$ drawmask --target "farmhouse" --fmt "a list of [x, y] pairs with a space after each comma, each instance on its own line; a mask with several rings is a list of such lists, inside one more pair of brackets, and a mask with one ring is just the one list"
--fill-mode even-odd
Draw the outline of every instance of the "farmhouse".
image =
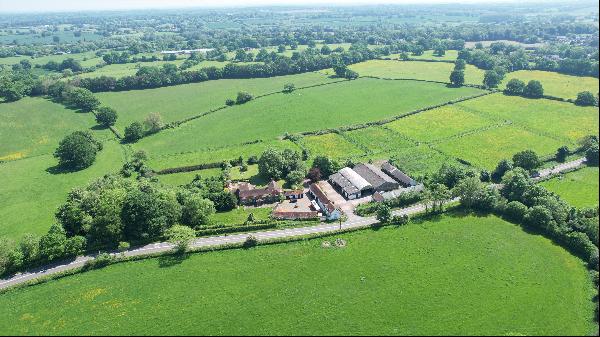
[[372, 186], [375, 191], [390, 191], [399, 188], [399, 184], [393, 179], [387, 175], [378, 168], [371, 164], [358, 164], [352, 169], [357, 173]]
[[324, 216], [329, 220], [335, 220], [340, 218], [342, 214], [340, 210], [336, 207], [326, 194], [322, 190], [318, 183], [312, 183], [309, 188], [309, 193], [312, 195], [319, 207], [322, 211]]
[[386, 162], [382, 164], [382, 171], [392, 177], [401, 184], [405, 187], [408, 187], [417, 185], [417, 182], [401, 171], [393, 165], [388, 162]]
[[282, 195], [283, 191], [275, 181], [271, 181], [266, 187], [262, 188], [257, 188], [253, 185], [249, 183], [244, 182], [239, 184], [235, 192], [239, 199], [240, 204], [245, 205], [258, 205], [275, 202], [279, 200], [281, 195]]

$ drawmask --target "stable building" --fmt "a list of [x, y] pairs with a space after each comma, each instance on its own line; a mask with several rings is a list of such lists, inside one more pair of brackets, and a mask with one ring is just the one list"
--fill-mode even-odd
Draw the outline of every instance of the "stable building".
[[341, 210], [334, 205], [333, 203], [321, 188], [318, 183], [312, 183], [309, 188], [309, 193], [311, 194], [326, 218], [328, 220], [336, 220], [341, 218], [342, 214]]
[[357, 164], [352, 170], [359, 175], [370, 184], [375, 191], [389, 191], [394, 190], [399, 188], [399, 183], [391, 177], [387, 175], [380, 169], [371, 164]]
[[345, 198], [350, 199], [356, 199], [361, 197], [361, 191], [355, 186], [339, 172], [337, 172], [329, 177], [330, 182]]
[[416, 186], [417, 182], [393, 165], [388, 162], [386, 162], [382, 164], [382, 171], [384, 172], [393, 178], [400, 183], [403, 187], [407, 187]]

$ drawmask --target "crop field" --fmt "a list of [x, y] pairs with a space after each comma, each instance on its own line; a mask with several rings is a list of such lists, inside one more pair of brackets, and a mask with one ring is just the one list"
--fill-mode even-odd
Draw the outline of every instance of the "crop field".
[[344, 137], [370, 154], [377, 153], [394, 151], [414, 146], [415, 144], [413, 141], [408, 139], [402, 135], [386, 127], [390, 125], [389, 123], [385, 126], [376, 126], [342, 133]]
[[282, 149], [289, 148], [298, 151], [302, 151], [295, 143], [287, 141], [280, 141], [260, 142], [252, 144], [236, 145], [213, 149], [205, 149], [201, 151], [195, 151], [176, 153], [171, 153], [164, 155], [156, 155], [151, 152], [148, 153], [150, 157], [149, 164], [153, 169], [158, 170], [168, 168], [195, 165], [209, 163], [221, 162], [227, 160], [238, 159], [241, 155], [245, 161], [251, 156], [260, 156], [261, 153], [268, 148]]
[[[382, 60], [371, 60], [350, 66], [351, 69], [357, 72], [362, 76], [372, 76], [386, 78], [393, 78], [416, 79], [423, 80], [444, 82], [448, 83], [450, 74], [454, 67], [451, 63], [430, 62], [408, 61]], [[482, 84], [483, 78], [483, 71], [471, 65], [467, 65], [465, 72], [465, 83], [470, 84]]]
[[[285, 134], [351, 125], [396, 116], [419, 108], [482, 92], [474, 88], [448, 88], [444, 85], [424, 82], [402, 81], [390, 81], [364, 78], [303, 90], [297, 90], [290, 94], [276, 94], [210, 114], [176, 128], [163, 131], [153, 136], [142, 139], [136, 146], [154, 154], [160, 154], [198, 150], [203, 148], [239, 144], [250, 141], [275, 139]], [[393, 99], [401, 92], [401, 100]]]
[[26, 233], [44, 234], [54, 221], [54, 213], [57, 207], [65, 201], [68, 193], [72, 188], [86, 185], [90, 181], [107, 173], [119, 171], [124, 160], [124, 154], [120, 145], [113, 141], [104, 141], [104, 148], [98, 155], [95, 162], [91, 167], [77, 172], [65, 173], [54, 173], [53, 170], [57, 164], [57, 160], [50, 155], [41, 155], [23, 159], [0, 163], [0, 214], [2, 221], [0, 228], [0, 236], [5, 236], [15, 239]]
[[115, 108], [120, 115], [116, 125], [121, 130], [134, 121], [142, 121], [150, 112], [159, 112], [164, 122], [172, 122], [202, 113], [225, 105], [225, 100], [229, 98], [234, 99], [239, 91], [246, 91], [256, 96], [274, 92], [281, 91], [285, 83], [293, 83], [298, 87], [308, 86], [335, 81], [319, 73], [314, 72], [301, 74], [268, 78], [244, 79], [227, 79], [152, 89], [117, 92], [106, 92], [96, 94], [103, 104]]
[[503, 159], [510, 159], [517, 152], [529, 149], [534, 151], [540, 155], [546, 155], [553, 154], [557, 148], [565, 144], [557, 140], [534, 133], [528, 131], [511, 125], [507, 125], [489, 129], [484, 131], [469, 134], [456, 138], [451, 141], [436, 144], [435, 147], [450, 156], [465, 160], [478, 167], [493, 170], [498, 162]]
[[[274, 334], [294, 335], [305, 333], [312, 335], [354, 334], [397, 335], [480, 335], [587, 335], [593, 331], [593, 288], [583, 262], [543, 237], [526, 233], [518, 227], [493, 216], [483, 217], [448, 215], [429, 221], [425, 221], [398, 228], [386, 228], [376, 231], [363, 231], [341, 235], [348, 242], [345, 248], [321, 248], [321, 242], [335, 238], [316, 239], [302, 242], [190, 255], [187, 259], [168, 257], [118, 264], [39, 285], [16, 290], [0, 295], [0, 331], [9, 334], [168, 334], [249, 335]], [[244, 211], [235, 221], [247, 216]]]
[[[91, 113], [79, 113], [42, 98], [25, 98], [20, 101], [0, 104], [0, 160], [11, 160], [52, 153], [64, 135], [76, 130], [88, 130], [97, 125]], [[98, 138], [107, 138], [113, 135], [107, 130], [103, 130], [97, 133]]]
[[521, 80], [526, 83], [532, 80], [536, 80], [540, 81], [544, 89], [544, 94], [552, 96], [570, 99], [575, 99], [578, 93], [584, 91], [589, 91], [596, 95], [599, 90], [599, 85], [598, 78], [567, 75], [554, 72], [531, 70], [521, 70], [506, 74], [505, 80], [500, 87], [504, 88], [505, 84], [511, 79], [516, 78]]
[[354, 144], [350, 142], [340, 135], [335, 133], [305, 137], [301, 140], [303, 145], [309, 152], [312, 157], [319, 156], [328, 156], [334, 158], [346, 158], [364, 155], [364, 152]]
[[555, 178], [540, 183], [549, 190], [556, 193], [573, 206], [578, 207], [593, 207], [598, 205], [599, 199], [599, 171], [598, 167], [585, 167], [585, 168], [559, 176]]
[[422, 142], [431, 142], [454, 136], [461, 133], [486, 127], [492, 125], [493, 121], [466, 111], [454, 105], [450, 105], [403, 118], [386, 125], [389, 128], [411, 139]]
[[529, 99], [499, 94], [494, 94], [459, 103], [456, 105], [466, 110], [500, 122], [510, 121], [519, 126], [537, 133], [560, 140], [566, 143], [572, 143], [587, 135], [598, 135], [599, 123], [598, 107], [581, 107], [565, 102], [560, 102], [544, 99]]

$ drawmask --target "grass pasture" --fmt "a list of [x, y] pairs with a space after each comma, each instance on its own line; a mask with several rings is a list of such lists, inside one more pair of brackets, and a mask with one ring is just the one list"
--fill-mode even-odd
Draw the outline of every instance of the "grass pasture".
[[458, 103], [457, 106], [470, 112], [501, 122], [510, 121], [519, 126], [536, 133], [557, 139], [566, 144], [575, 142], [586, 135], [598, 135], [599, 123], [598, 107], [580, 107], [570, 103], [553, 101], [545, 99], [528, 99], [520, 97], [508, 96], [498, 93]]
[[537, 134], [512, 125], [506, 125], [462, 136], [446, 142], [441, 142], [435, 145], [435, 147], [450, 156], [462, 159], [480, 168], [493, 170], [499, 161], [503, 159], [510, 159], [517, 152], [530, 149], [541, 155], [548, 155], [554, 153], [556, 149], [565, 144], [560, 141]]
[[[454, 67], [451, 63], [430, 62], [408, 61], [384, 60], [372, 60], [359, 63], [349, 66], [361, 76], [372, 76], [384, 78], [403, 78], [444, 82], [448, 83], [450, 74]], [[470, 84], [482, 84], [483, 76], [484, 71], [468, 64], [465, 70], [465, 83]], [[332, 72], [330, 69], [326, 72]]]
[[[458, 56], [458, 50], [446, 50], [445, 55], [441, 56], [437, 56], [433, 55], [434, 51], [432, 50], [425, 50], [422, 55], [412, 55], [412, 53], [408, 53], [409, 57], [416, 60], [430, 60], [451, 61], [455, 61]], [[386, 58], [399, 59], [400, 54], [391, 54], [382, 58]]]
[[313, 85], [335, 81], [319, 73], [305, 73], [303, 74], [266, 78], [244, 79], [226, 79], [151, 89], [116, 92], [105, 92], [96, 94], [103, 104], [114, 108], [119, 112], [119, 118], [116, 125], [121, 130], [134, 121], [141, 121], [151, 112], [159, 112], [164, 122], [172, 122], [196, 115], [224, 105], [227, 98], [235, 98], [239, 91], [246, 91], [256, 96], [282, 90], [285, 83], [293, 83], [298, 87]]
[[455, 159], [444, 154], [425, 144], [421, 144], [413, 147], [399, 149], [391, 152], [379, 154], [372, 158], [386, 160], [390, 157], [397, 167], [412, 177], [416, 177], [437, 172], [444, 163], [457, 163]]
[[[143, 139], [136, 145], [152, 154], [163, 154], [175, 152], [197, 151], [203, 148], [217, 147], [243, 143], [260, 139], [267, 141], [279, 138], [287, 132], [292, 133], [317, 130], [361, 123], [392, 117], [420, 108], [449, 101], [461, 97], [473, 95], [482, 91], [474, 88], [449, 88], [442, 84], [408, 81], [391, 81], [364, 78], [352, 81], [346, 81], [329, 85], [295, 91], [290, 94], [276, 94], [252, 101], [240, 106], [234, 106], [200, 118], [173, 129], [165, 130], [155, 135]], [[402, 99], [396, 99], [400, 92]]]
[[124, 161], [124, 155], [122, 147], [115, 140], [104, 142], [104, 148], [97, 156], [95, 163], [90, 167], [80, 171], [68, 173], [51, 173], [51, 169], [56, 166], [57, 160], [50, 155], [42, 155], [24, 159], [0, 163], [0, 215], [2, 219], [0, 227], [0, 235], [15, 239], [26, 233], [44, 234], [54, 221], [54, 213], [57, 207], [65, 201], [68, 193], [72, 188], [84, 186], [90, 181], [107, 173], [118, 171]]
[[549, 190], [559, 195], [573, 206], [578, 207], [590, 207], [597, 206], [599, 201], [599, 171], [598, 167], [586, 167], [579, 170], [561, 175], [555, 178], [540, 183]]
[[340, 135], [335, 133], [305, 137], [301, 140], [303, 145], [309, 152], [311, 157], [320, 156], [328, 156], [336, 159], [354, 157], [364, 155], [364, 152], [354, 144], [350, 142]]
[[[6, 103], [0, 103], [0, 160], [11, 160], [52, 153], [62, 138], [66, 135], [77, 130], [89, 130], [96, 125], [94, 117], [91, 113], [79, 113], [42, 98], [28, 98], [16, 102]], [[103, 130], [95, 133], [98, 138], [108, 138], [113, 137], [109, 130]]]
[[466, 111], [454, 105], [449, 105], [400, 119], [385, 126], [405, 136], [417, 141], [426, 142], [431, 142], [454, 136], [463, 132], [483, 128], [492, 125], [493, 121]]
[[506, 74], [505, 79], [499, 88], [504, 88], [510, 79], [517, 78], [527, 83], [531, 80], [537, 80], [541, 82], [544, 89], [544, 94], [569, 99], [575, 99], [578, 93], [584, 91], [589, 91], [596, 95], [599, 90], [599, 83], [597, 78], [567, 75], [554, 72], [534, 70], [522, 70]]
[[260, 247], [248, 250], [232, 250], [193, 255], [186, 259], [167, 257], [118, 264], [39, 285], [16, 290], [0, 295], [0, 330], [7, 334], [121, 334], [292, 335], [374, 334], [379, 335], [587, 335], [593, 331], [593, 288], [583, 262], [543, 237], [527, 234], [518, 227], [495, 217], [445, 216], [438, 219], [398, 228], [386, 228], [376, 231], [368, 230], [341, 235], [349, 244], [344, 248], [321, 248], [321, 243], [332, 238]]
[[343, 136], [351, 142], [370, 153], [377, 153], [394, 151], [414, 146], [414, 142], [387, 127], [389, 124], [385, 126], [377, 126], [359, 129], [343, 133]]

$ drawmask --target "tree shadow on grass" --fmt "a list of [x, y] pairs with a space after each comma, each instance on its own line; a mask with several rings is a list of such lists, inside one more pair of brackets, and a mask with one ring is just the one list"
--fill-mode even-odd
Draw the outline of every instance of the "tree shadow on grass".
[[91, 129], [89, 130], [98, 131], [109, 129], [108, 127], [102, 125], [96, 124], [98, 125], [95, 125], [89, 128]]
[[83, 170], [83, 168], [81, 169], [79, 169], [64, 167], [59, 164], [56, 165], [48, 168], [45, 171], [49, 173], [54, 175], [71, 173]]
[[189, 254], [183, 253], [175, 253], [177, 254], [172, 254], [160, 256], [158, 259], [159, 268], [167, 268], [179, 265], [189, 257]]

